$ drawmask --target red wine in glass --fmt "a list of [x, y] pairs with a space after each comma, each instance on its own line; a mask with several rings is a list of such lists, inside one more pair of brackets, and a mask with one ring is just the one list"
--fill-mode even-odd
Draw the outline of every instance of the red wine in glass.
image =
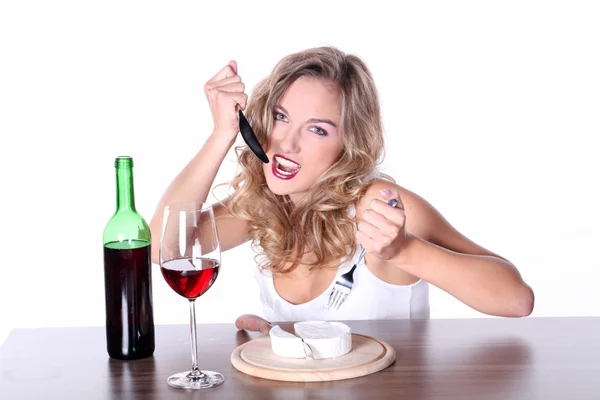
[[169, 286], [178, 294], [188, 300], [190, 307], [190, 330], [192, 361], [192, 366], [190, 370], [176, 373], [167, 378], [168, 385], [175, 388], [190, 390], [207, 389], [221, 385], [224, 381], [223, 375], [217, 372], [198, 368], [195, 308], [196, 300], [210, 289], [216, 281], [221, 265], [221, 255], [216, 222], [212, 205], [200, 202], [182, 202], [168, 205], [164, 209], [159, 254], [159, 262], [162, 275]]
[[219, 261], [213, 259], [195, 258], [186, 258], [167, 261], [161, 264], [161, 272], [168, 285], [177, 293], [187, 299], [196, 299], [207, 291], [214, 283], [218, 275], [219, 267]]

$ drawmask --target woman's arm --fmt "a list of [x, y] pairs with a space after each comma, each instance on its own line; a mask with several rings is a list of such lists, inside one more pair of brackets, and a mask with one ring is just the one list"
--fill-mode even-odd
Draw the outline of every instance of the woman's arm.
[[391, 267], [400, 268], [410, 274], [433, 284], [474, 309], [490, 315], [513, 317], [527, 316], [532, 312], [534, 304], [534, 292], [523, 280], [517, 269], [512, 263], [500, 256], [489, 251], [470, 240], [458, 231], [430, 204], [418, 195], [387, 181], [377, 181], [367, 190], [363, 204], [367, 204], [374, 199], [382, 199], [379, 190], [384, 189], [399, 193], [404, 206], [406, 233], [400, 251], [385, 260], [380, 260]]
[[[237, 63], [232, 61], [205, 84], [204, 90], [210, 106], [214, 124], [213, 131], [200, 150], [175, 178], [166, 189], [157, 205], [149, 225], [151, 230], [152, 240], [152, 263], [158, 263], [160, 237], [161, 233], [164, 207], [169, 203], [184, 202], [206, 202], [210, 189], [221, 165], [229, 150], [234, 144], [238, 131], [238, 117], [237, 108], [245, 109], [247, 96], [244, 92], [244, 85], [237, 73]], [[234, 218], [222, 204], [215, 204], [214, 211], [221, 248], [224, 251], [246, 241], [247, 225], [246, 221]]]
[[409, 234], [403, 251], [396, 257], [387, 261], [409, 273], [431, 283], [452, 295], [464, 303], [481, 312], [492, 315], [510, 317], [521, 317], [529, 315], [533, 311], [534, 301], [534, 295], [532, 289], [524, 282], [515, 266], [508, 261], [498, 256], [463, 253], [460, 247], [453, 250], [440, 246]]

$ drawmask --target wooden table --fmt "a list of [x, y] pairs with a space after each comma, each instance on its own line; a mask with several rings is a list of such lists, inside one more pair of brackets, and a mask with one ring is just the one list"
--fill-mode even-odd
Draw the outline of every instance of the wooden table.
[[[200, 367], [221, 372], [227, 380], [220, 387], [200, 392], [187, 392], [168, 387], [166, 380], [170, 374], [190, 368], [189, 328], [185, 325], [156, 326], [156, 351], [152, 358], [126, 362], [109, 359], [105, 350], [104, 327], [33, 329], [13, 330], [0, 350], [0, 399], [217, 399], [440, 399], [563, 400], [600, 399], [600, 318], [529, 318], [522, 319], [503, 319], [499, 318], [434, 320], [348, 321], [354, 332], [370, 335], [385, 340], [393, 346], [397, 354], [396, 362], [381, 372], [361, 378], [334, 382], [298, 383], [271, 381], [244, 375], [230, 365], [230, 355], [236, 346], [260, 335], [236, 331], [233, 324], [214, 324], [198, 325]], [[292, 324], [281, 324], [286, 329]]]

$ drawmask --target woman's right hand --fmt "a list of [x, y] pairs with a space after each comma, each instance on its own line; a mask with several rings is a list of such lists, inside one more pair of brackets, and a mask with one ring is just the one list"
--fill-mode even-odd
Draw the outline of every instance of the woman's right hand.
[[242, 81], [241, 77], [237, 74], [237, 65], [236, 61], [231, 61], [204, 85], [204, 91], [209, 103], [214, 123], [213, 135], [230, 142], [233, 144], [239, 131], [239, 125], [238, 108], [244, 110], [246, 106], [248, 97], [244, 92], [245, 86]]
[[260, 317], [252, 314], [245, 314], [237, 318], [235, 324], [238, 330], [256, 331], [260, 332], [265, 335], [269, 335], [269, 332], [272, 327], [271, 323]]

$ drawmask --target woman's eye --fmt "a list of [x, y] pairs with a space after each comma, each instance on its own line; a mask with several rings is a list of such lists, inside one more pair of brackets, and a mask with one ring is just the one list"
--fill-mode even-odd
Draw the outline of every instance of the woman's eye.
[[277, 112], [274, 113], [275, 120], [282, 121], [286, 122], [287, 120], [287, 119], [284, 114]]
[[326, 131], [319, 127], [315, 126], [311, 128], [317, 135], [322, 136], [326, 136], [329, 134]]

